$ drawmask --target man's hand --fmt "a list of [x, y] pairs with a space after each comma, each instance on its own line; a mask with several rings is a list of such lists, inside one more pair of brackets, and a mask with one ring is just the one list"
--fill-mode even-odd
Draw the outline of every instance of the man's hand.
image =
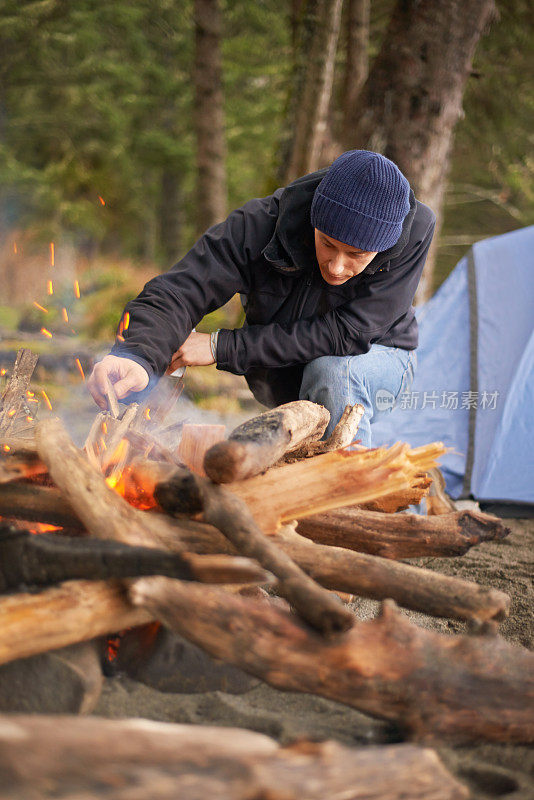
[[211, 350], [210, 341], [210, 334], [199, 333], [194, 331], [189, 336], [180, 348], [174, 354], [168, 372], [172, 372], [180, 367], [210, 365], [215, 363]]
[[107, 375], [114, 387], [118, 399], [121, 400], [133, 391], [141, 391], [148, 385], [149, 376], [146, 370], [139, 364], [131, 359], [118, 357], [113, 355], [107, 355], [104, 359], [96, 364], [87, 382], [87, 386], [97, 405], [103, 410], [107, 409], [105, 377]]

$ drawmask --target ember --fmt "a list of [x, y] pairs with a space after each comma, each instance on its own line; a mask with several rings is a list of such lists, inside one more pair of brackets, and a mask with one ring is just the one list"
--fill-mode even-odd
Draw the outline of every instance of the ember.
[[64, 322], [68, 324], [69, 323], [69, 319], [67, 310], [64, 306], [61, 311]]
[[79, 358], [76, 358], [75, 361], [77, 368], [83, 380], [85, 381], [85, 375]]
[[50, 242], [49, 246], [50, 262], [50, 266], [53, 267], [55, 266], [55, 251], [54, 242]]
[[54, 292], [53, 287], [53, 281], [49, 279], [47, 282], [47, 291], [48, 295], [52, 296]]
[[53, 335], [52, 334], [50, 331], [43, 327], [40, 331], [41, 334], [48, 338], [52, 338]]
[[52, 405], [45, 391], [46, 390], [41, 390], [41, 394], [49, 410], [52, 411]]
[[78, 280], [75, 280], [73, 283], [74, 294], [77, 299], [80, 299], [80, 289]]
[[35, 301], [33, 301], [33, 305], [40, 310], [45, 313], [48, 313], [48, 309], [42, 306], [42, 305]]

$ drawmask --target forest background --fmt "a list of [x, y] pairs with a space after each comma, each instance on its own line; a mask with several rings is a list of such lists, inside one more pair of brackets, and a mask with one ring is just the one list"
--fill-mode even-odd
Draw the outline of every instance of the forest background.
[[[0, 329], [38, 332], [43, 328], [56, 335], [112, 340], [123, 305], [149, 277], [175, 263], [205, 228], [251, 197], [266, 195], [289, 179], [326, 164], [345, 149], [362, 146], [380, 150], [400, 164], [420, 198], [437, 208], [441, 222], [423, 296], [435, 289], [474, 241], [534, 223], [534, 85], [534, 16], [528, 0], [439, 0], [116, 0], [3, 0], [0, 10]], [[240, 323], [240, 307], [236, 302], [205, 324], [232, 327]]]

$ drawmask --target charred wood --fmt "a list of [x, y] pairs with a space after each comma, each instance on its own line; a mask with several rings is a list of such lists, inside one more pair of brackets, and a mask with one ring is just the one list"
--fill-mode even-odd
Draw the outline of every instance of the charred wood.
[[49, 534], [36, 535], [5, 525], [0, 525], [0, 593], [55, 584], [68, 580], [79, 579], [105, 580], [115, 578], [127, 578], [145, 575], [162, 575], [188, 581], [203, 581], [219, 583], [265, 583], [268, 579], [266, 573], [253, 562], [247, 559], [221, 555], [204, 556], [173, 553], [144, 547], [133, 547], [117, 542], [65, 537]]

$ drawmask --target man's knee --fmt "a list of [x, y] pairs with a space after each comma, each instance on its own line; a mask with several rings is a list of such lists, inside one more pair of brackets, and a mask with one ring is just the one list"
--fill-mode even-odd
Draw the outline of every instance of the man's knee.
[[306, 365], [304, 369], [301, 390], [301, 398], [303, 390], [306, 391], [311, 387], [339, 385], [340, 382], [346, 381], [347, 369], [347, 361], [346, 357], [324, 356], [313, 360]]

